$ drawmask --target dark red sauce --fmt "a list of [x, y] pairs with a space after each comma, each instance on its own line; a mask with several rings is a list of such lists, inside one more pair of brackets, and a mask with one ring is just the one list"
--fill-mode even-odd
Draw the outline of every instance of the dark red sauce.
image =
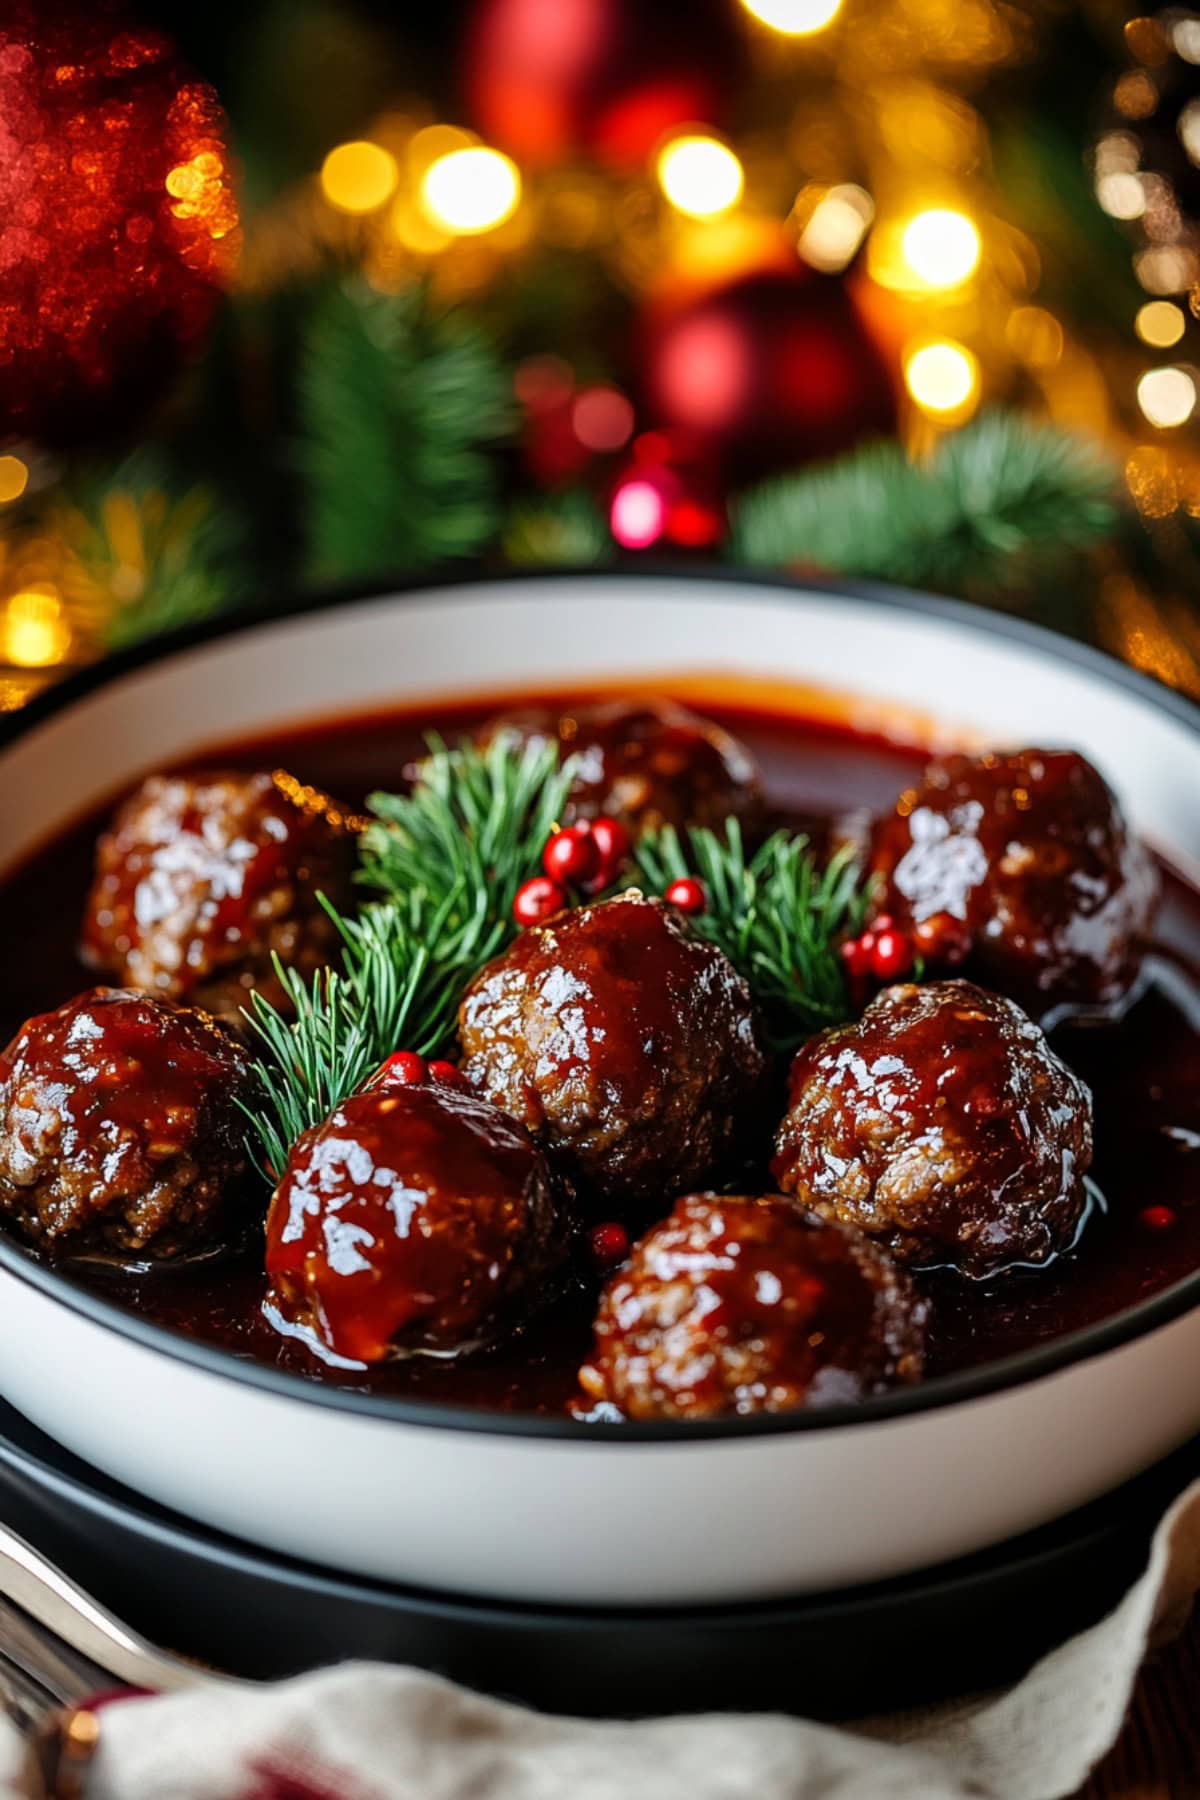
[[[1040, 1273], [1012, 1272], [982, 1284], [934, 1273], [916, 1278], [931, 1300], [929, 1377], [996, 1359], [1109, 1317], [1200, 1268], [1200, 894], [1168, 869], [1157, 942], [1140, 996], [1116, 1023], [1062, 1026], [1052, 1035], [1056, 1049], [1091, 1086], [1095, 1098], [1097, 1202], [1074, 1251]], [[589, 1348], [594, 1292], [573, 1287], [520, 1338], [467, 1364], [415, 1359], [361, 1371], [321, 1367], [300, 1344], [281, 1338], [259, 1314], [265, 1284], [259, 1253], [238, 1261], [134, 1278], [95, 1277], [96, 1288], [147, 1317], [244, 1355], [351, 1388], [510, 1410], [561, 1411], [575, 1392], [575, 1373]], [[821, 834], [851, 809], [885, 809], [924, 762], [926, 752], [852, 729], [704, 698], [700, 708], [744, 738], [764, 766], [769, 804], [779, 818]], [[89, 983], [75, 947], [101, 817], [92, 816], [64, 833], [0, 886], [0, 1044], [27, 1016], [54, 1007]], [[230, 748], [203, 760], [244, 768], [282, 766], [357, 807], [374, 787], [397, 788], [430, 727], [447, 736], [497, 709], [484, 702], [338, 722]], [[1150, 1221], [1142, 1220], [1147, 1207], [1169, 1210]]]

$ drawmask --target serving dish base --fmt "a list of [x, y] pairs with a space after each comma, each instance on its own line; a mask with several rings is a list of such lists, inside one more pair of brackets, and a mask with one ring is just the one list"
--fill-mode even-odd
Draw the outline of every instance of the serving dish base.
[[1172, 1498], [1200, 1473], [1200, 1438], [1114, 1493], [1049, 1526], [989, 1551], [902, 1579], [778, 1603], [633, 1612], [477, 1603], [422, 1590], [371, 1583], [278, 1556], [200, 1527], [116, 1484], [60, 1447], [0, 1401], [0, 1517], [134, 1627], [177, 1652], [243, 1676], [276, 1679], [336, 1660], [366, 1658], [418, 1664], [474, 1688], [550, 1711], [591, 1716], [631, 1716], [714, 1710], [780, 1710], [829, 1719], [881, 1712], [989, 1687], [1019, 1675], [1045, 1651], [1103, 1616], [1141, 1571], [1155, 1524]]

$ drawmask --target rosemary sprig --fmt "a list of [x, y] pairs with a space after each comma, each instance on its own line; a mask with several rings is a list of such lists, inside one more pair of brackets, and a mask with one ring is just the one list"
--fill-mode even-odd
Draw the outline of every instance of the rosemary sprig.
[[722, 949], [747, 981], [763, 1013], [772, 1048], [790, 1052], [812, 1032], [848, 1019], [853, 1014], [836, 946], [843, 937], [856, 935], [864, 925], [869, 895], [852, 848], [841, 849], [823, 866], [806, 837], [778, 830], [748, 857], [737, 820], [728, 820], [723, 836], [707, 828], [691, 828], [682, 836], [672, 826], [644, 836], [637, 845], [638, 880], [650, 892], [661, 892], [680, 876], [697, 875], [705, 885], [708, 909], [691, 920], [695, 930]]
[[376, 794], [369, 803], [377, 817], [360, 839], [360, 879], [384, 893], [351, 919], [322, 899], [342, 938], [344, 970], [320, 969], [310, 982], [276, 964], [289, 1006], [282, 1012], [256, 992], [245, 1016], [257, 1039], [260, 1103], [249, 1111], [252, 1153], [268, 1177], [276, 1180], [297, 1137], [355, 1091], [388, 1054], [401, 1046], [427, 1056], [445, 1048], [454, 1031], [457, 1006], [467, 982], [515, 933], [511, 909], [516, 890], [539, 866], [542, 849], [563, 807], [574, 766], [559, 767], [557, 749], [502, 735], [483, 749], [466, 743], [453, 749], [433, 739], [417, 787], [408, 795]]

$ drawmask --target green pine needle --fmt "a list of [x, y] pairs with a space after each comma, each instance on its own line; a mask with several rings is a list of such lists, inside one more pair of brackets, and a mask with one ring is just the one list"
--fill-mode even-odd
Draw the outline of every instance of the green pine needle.
[[872, 444], [824, 467], [775, 478], [745, 493], [734, 505], [730, 551], [735, 559], [756, 566], [806, 565], [860, 576], [949, 589], [1003, 585], [1021, 576], [1034, 562], [1084, 548], [1111, 532], [1116, 520], [1113, 470], [1099, 453], [1069, 433], [996, 410], [944, 441], [928, 463], [913, 465], [897, 444]]
[[290, 1017], [255, 993], [246, 1016], [258, 1040], [257, 1071], [262, 1101], [249, 1112], [254, 1156], [266, 1173], [276, 1180], [297, 1137], [358, 1088], [389, 1053], [402, 1047], [427, 1056], [444, 1049], [453, 1036], [459, 1001], [468, 982], [515, 934], [511, 907], [518, 887], [537, 871], [546, 839], [560, 816], [574, 773], [572, 762], [559, 767], [557, 746], [525, 742], [501, 733], [483, 749], [467, 743], [450, 750], [434, 738], [418, 784], [410, 795], [376, 794], [369, 803], [377, 816], [361, 837], [361, 879], [384, 895], [350, 920], [325, 902], [344, 942], [344, 973], [322, 969], [307, 985], [295, 972], [276, 967], [290, 1002]]
[[728, 820], [723, 837], [708, 828], [690, 828], [682, 837], [672, 826], [644, 836], [637, 845], [638, 880], [650, 892], [662, 892], [676, 879], [694, 874], [705, 884], [707, 909], [691, 921], [696, 931], [723, 950], [748, 984], [763, 1013], [771, 1047], [788, 1053], [813, 1032], [853, 1017], [838, 951], [839, 941], [862, 930], [869, 898], [852, 849], [839, 851], [822, 867], [805, 836], [776, 831], [751, 857], [746, 854], [738, 821]]
[[307, 483], [308, 567], [314, 579], [360, 577], [385, 571], [427, 567], [478, 553], [497, 535], [500, 523], [497, 473], [487, 450], [516, 430], [509, 373], [486, 335], [459, 311], [437, 312], [425, 291], [413, 288], [398, 296], [378, 294], [362, 283], [346, 282], [319, 303], [307, 328], [299, 372], [300, 464]]

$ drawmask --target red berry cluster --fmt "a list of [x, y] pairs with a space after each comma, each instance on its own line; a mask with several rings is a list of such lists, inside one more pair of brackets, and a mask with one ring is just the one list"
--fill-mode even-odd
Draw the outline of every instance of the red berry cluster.
[[589, 894], [600, 892], [616, 879], [630, 850], [630, 834], [618, 819], [601, 816], [592, 821], [585, 821], [554, 831], [544, 847], [542, 858], [544, 873], [525, 882], [514, 897], [513, 916], [521, 927], [537, 925], [569, 904], [572, 890]]
[[915, 961], [915, 949], [909, 938], [897, 928], [891, 915], [881, 913], [859, 937], [847, 940], [840, 945], [840, 953], [853, 989], [860, 989], [871, 979], [883, 983], [897, 980], [910, 971]]
[[444, 1059], [428, 1060], [415, 1053], [407, 1050], [398, 1050], [386, 1058], [375, 1076], [376, 1084], [382, 1086], [421, 1086], [427, 1081], [453, 1087], [464, 1087], [464, 1078], [457, 1066]]

